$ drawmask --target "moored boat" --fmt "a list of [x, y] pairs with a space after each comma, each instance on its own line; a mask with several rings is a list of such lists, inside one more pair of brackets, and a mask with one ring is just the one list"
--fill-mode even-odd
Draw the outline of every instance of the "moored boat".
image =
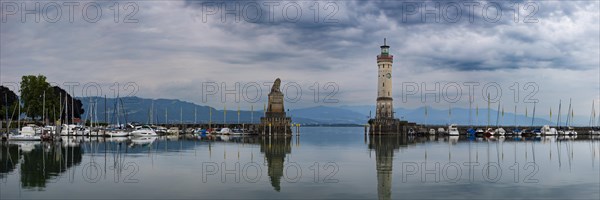
[[126, 137], [130, 134], [129, 133], [123, 130], [107, 130], [105, 134], [108, 137]]
[[227, 128], [223, 128], [217, 133], [226, 135], [228, 134], [231, 134], [231, 129]]
[[493, 129], [491, 128], [487, 128], [484, 134], [486, 136], [493, 136], [495, 133]]
[[35, 130], [39, 127], [33, 126], [24, 126], [26, 127], [22, 127], [18, 134], [14, 134], [8, 135], [8, 140], [13, 141], [40, 141], [41, 139], [41, 135], [36, 133], [37, 131]]
[[505, 135], [506, 133], [506, 131], [502, 128], [500, 127], [498, 128], [494, 131], [496, 135]]
[[428, 135], [435, 135], [436, 133], [435, 129], [431, 128], [433, 129], [430, 129], [428, 133], [430, 134]]
[[475, 135], [478, 136], [483, 136], [485, 133], [486, 132], [482, 130], [484, 129], [479, 128], [477, 130], [476, 128]]
[[459, 132], [456, 124], [451, 124], [448, 128], [448, 135], [457, 136], [459, 135]]
[[158, 135], [151, 127], [147, 126], [140, 126], [142, 127], [138, 127], [137, 130], [135, 130], [130, 133], [132, 136], [141, 137], [158, 137]]
[[565, 132], [563, 133], [566, 135], [577, 135], [577, 133], [574, 129], [574, 128], [569, 126]]

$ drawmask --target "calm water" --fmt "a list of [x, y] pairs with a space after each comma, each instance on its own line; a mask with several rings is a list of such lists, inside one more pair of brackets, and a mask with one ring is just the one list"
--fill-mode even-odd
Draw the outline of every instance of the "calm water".
[[519, 138], [413, 137], [383, 136], [365, 137], [362, 128], [320, 128], [306, 127], [301, 129], [301, 137], [234, 137], [203, 140], [161, 138], [154, 140], [133, 140], [113, 141], [101, 139], [80, 139], [63, 143], [17, 142], [1, 143], [0, 154], [0, 199], [36, 199], [40, 198], [67, 199], [239, 199], [323, 198], [346, 199], [465, 199], [531, 198], [540, 199], [600, 199], [600, 138], [581, 136], [574, 138], [553, 137], [531, 138]]

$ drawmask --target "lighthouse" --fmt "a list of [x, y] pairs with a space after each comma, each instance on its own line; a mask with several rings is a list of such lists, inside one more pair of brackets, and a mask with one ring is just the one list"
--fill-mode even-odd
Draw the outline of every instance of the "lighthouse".
[[394, 116], [392, 92], [392, 69], [393, 57], [389, 51], [389, 47], [386, 42], [385, 38], [382, 46], [380, 46], [381, 51], [377, 58], [378, 73], [377, 84], [376, 114], [374, 118], [369, 119], [368, 124], [369, 129], [368, 130], [369, 134], [403, 134], [408, 133], [408, 130], [415, 127], [416, 123], [410, 123], [407, 121], [398, 119]]
[[380, 46], [381, 52], [377, 57], [378, 75], [378, 80], [376, 110], [376, 119], [393, 119], [394, 117], [393, 105], [392, 90], [392, 70], [393, 56], [389, 52], [389, 47], [386, 43], [386, 39], [384, 37], [384, 45]]

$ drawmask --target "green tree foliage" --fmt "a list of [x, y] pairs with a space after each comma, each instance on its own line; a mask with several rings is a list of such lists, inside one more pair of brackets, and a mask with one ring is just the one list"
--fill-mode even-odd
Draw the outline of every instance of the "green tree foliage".
[[[22, 77], [20, 90], [21, 96], [21, 100], [23, 104], [23, 112], [29, 117], [35, 120], [38, 119], [42, 119], [44, 112], [50, 120], [54, 120], [52, 115], [53, 109], [58, 107], [59, 103], [59, 99], [58, 99], [49, 83], [46, 81], [46, 77], [42, 75], [30, 75]], [[44, 105], [43, 105], [45, 99], [45, 105], [46, 111], [43, 110]]]
[[[73, 118], [81, 118], [81, 115], [86, 111], [83, 109], [83, 105], [80, 99], [74, 98], [63, 89], [57, 86], [52, 87], [52, 88], [57, 99], [61, 99], [62, 100], [61, 105], [62, 103], [62, 110], [57, 112], [57, 118], [62, 117], [63, 120], [67, 119], [71, 120]], [[68, 108], [68, 109], [65, 113], [65, 103], [67, 104]], [[65, 101], [66, 98], [66, 103]]]
[[11, 119], [16, 120], [18, 115], [17, 113], [16, 113], [18, 109], [17, 108], [18, 102], [17, 104], [18, 97], [15, 93], [8, 88], [3, 86], [0, 86], [0, 119], [2, 120]]

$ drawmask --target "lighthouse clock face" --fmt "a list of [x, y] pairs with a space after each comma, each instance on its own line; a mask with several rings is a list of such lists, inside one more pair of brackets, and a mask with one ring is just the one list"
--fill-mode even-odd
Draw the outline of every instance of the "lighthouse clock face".
[[386, 76], [389, 80], [391, 78], [391, 74], [389, 73], [387, 73]]

